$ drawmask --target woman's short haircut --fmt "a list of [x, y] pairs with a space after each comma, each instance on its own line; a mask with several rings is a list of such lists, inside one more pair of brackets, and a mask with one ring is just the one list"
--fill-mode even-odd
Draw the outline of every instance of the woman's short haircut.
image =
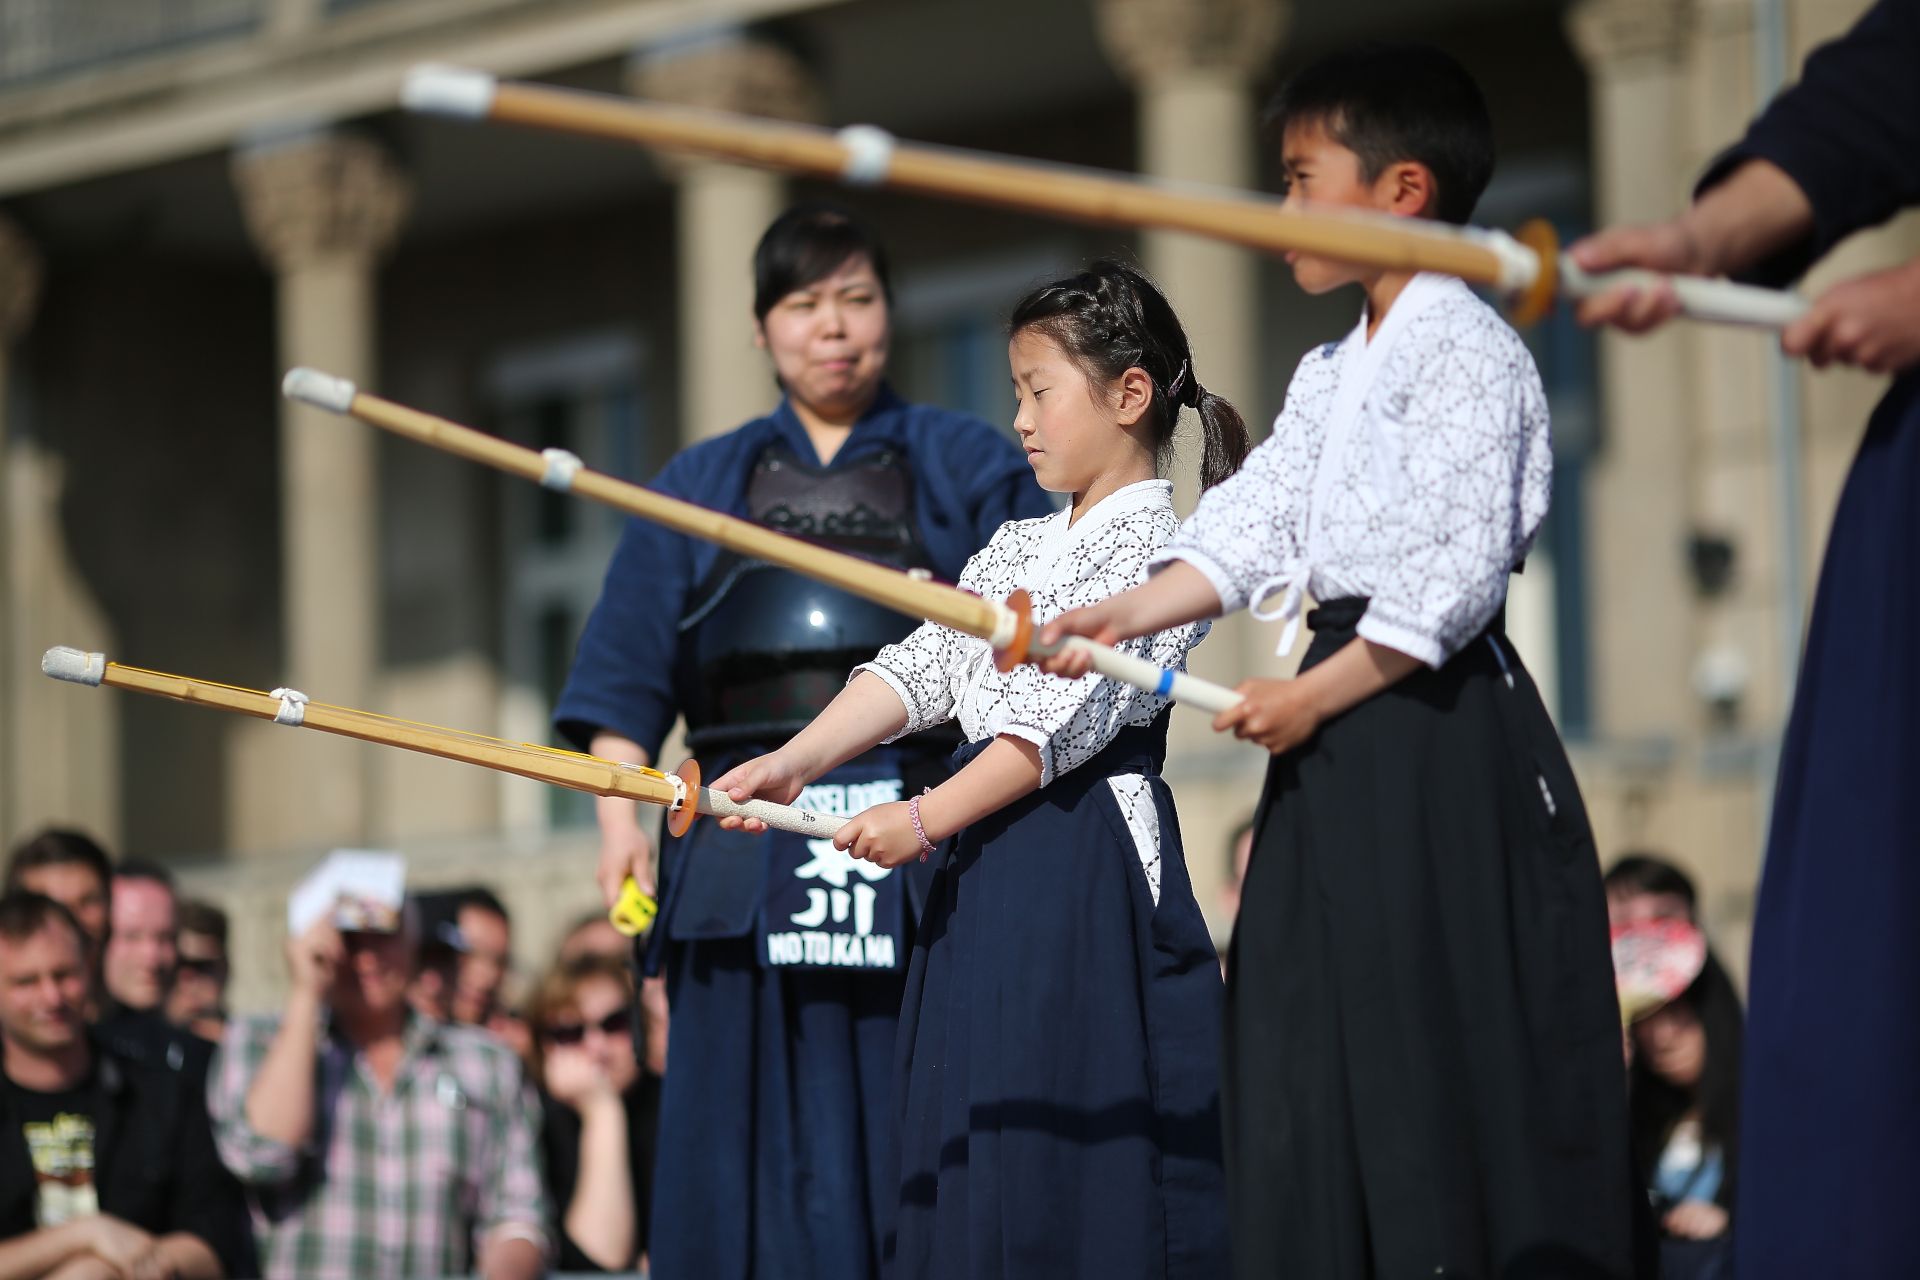
[[776, 218], [761, 237], [754, 255], [754, 315], [761, 321], [783, 297], [817, 283], [857, 256], [867, 258], [889, 303], [892, 297], [889, 267], [884, 247], [871, 229], [846, 209], [829, 203], [811, 202], [794, 206]]

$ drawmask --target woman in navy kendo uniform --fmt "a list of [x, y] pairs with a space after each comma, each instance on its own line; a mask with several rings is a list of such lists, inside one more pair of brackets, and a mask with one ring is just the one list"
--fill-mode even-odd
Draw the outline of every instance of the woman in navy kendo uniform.
[[[918, 885], [817, 842], [781, 833], [759, 839], [702, 822], [662, 851], [662, 905], [646, 960], [666, 972], [673, 1030], [662, 1097], [649, 1243], [654, 1275], [718, 1280], [768, 1276], [855, 1280], [877, 1274], [891, 1147], [888, 1081]], [[788, 211], [768, 228], [755, 253], [755, 343], [768, 353], [785, 398], [771, 414], [677, 454], [652, 488], [878, 561], [952, 580], [1004, 521], [1050, 510], [1019, 450], [994, 428], [969, 416], [901, 401], [884, 382], [890, 334], [888, 274], [882, 246], [844, 210], [813, 204]], [[780, 745], [831, 701], [855, 665], [912, 630], [912, 619], [635, 519], [626, 526], [554, 717], [561, 734], [598, 755], [651, 764], [678, 715], [687, 717], [689, 746], [709, 777]], [[808, 788], [802, 806], [846, 813], [915, 793], [941, 769], [954, 742], [909, 740], [859, 757]], [[650, 847], [632, 802], [600, 800], [601, 882], [610, 899], [630, 870], [646, 884]]]

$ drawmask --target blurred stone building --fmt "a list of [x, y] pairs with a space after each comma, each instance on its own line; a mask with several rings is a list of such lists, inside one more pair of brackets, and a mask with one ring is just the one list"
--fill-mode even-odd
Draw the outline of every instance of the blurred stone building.
[[[420, 880], [493, 880], [517, 909], [526, 964], [595, 896], [588, 799], [475, 769], [126, 695], [53, 685], [34, 670], [44, 647], [71, 643], [125, 661], [520, 739], [547, 740], [545, 720], [619, 528], [608, 513], [278, 401], [279, 372], [312, 363], [403, 401], [639, 478], [681, 446], [767, 410], [777, 393], [750, 340], [748, 254], [762, 226], [806, 185], [713, 163], [670, 163], [609, 144], [410, 117], [395, 108], [405, 69], [427, 59], [578, 87], [835, 124], [870, 120], [903, 136], [1204, 183], [1273, 189], [1274, 159], [1256, 129], [1260, 101], [1289, 68], [1362, 37], [1428, 39], [1460, 56], [1488, 90], [1503, 157], [1482, 221], [1549, 216], [1570, 236], [1602, 221], [1663, 215], [1756, 105], [1756, 87], [1857, 16], [1864, 0], [500, 0], [0, 0], [0, 839], [55, 821], [92, 828], [117, 850], [172, 859], [192, 885], [237, 906], [238, 1003], [272, 999], [284, 889], [316, 853], [337, 844], [389, 844], [414, 856]], [[1574, 747], [1605, 857], [1632, 846], [1669, 851], [1700, 873], [1723, 949], [1740, 958], [1798, 629], [1838, 484], [1879, 385], [1867, 377], [1784, 373], [1757, 335], [1683, 328], [1650, 342], [1589, 339], [1560, 315], [1531, 333], [1554, 403], [1560, 480], [1549, 534], [1516, 584], [1509, 623]], [[1301, 353], [1351, 324], [1355, 299], [1305, 300], [1275, 261], [1173, 235], [1120, 235], [885, 194], [856, 194], [894, 246], [898, 292], [895, 379], [902, 393], [1008, 420], [1002, 317], [1026, 284], [1101, 251], [1136, 253], [1167, 287], [1193, 331], [1202, 379], [1266, 424]], [[1253, 807], [1265, 761], [1180, 710], [1170, 768], [1204, 904], [1225, 873], [1227, 834]], [[1196, 666], [1216, 680], [1286, 670], [1270, 629], [1241, 622], [1216, 632]], [[1912, 255], [1920, 239], [1910, 222], [1851, 245], [1823, 278]]]

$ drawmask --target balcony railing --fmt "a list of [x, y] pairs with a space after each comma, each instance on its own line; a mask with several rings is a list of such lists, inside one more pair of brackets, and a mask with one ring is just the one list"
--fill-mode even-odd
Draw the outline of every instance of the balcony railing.
[[251, 32], [259, 27], [272, 0], [0, 0], [0, 90], [10, 89], [151, 54]]

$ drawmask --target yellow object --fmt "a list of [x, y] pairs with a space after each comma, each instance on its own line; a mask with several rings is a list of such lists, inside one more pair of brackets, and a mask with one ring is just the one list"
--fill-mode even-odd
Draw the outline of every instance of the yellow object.
[[609, 913], [610, 923], [625, 936], [636, 937], [646, 932], [651, 926], [658, 912], [658, 904], [655, 898], [643, 892], [633, 878], [628, 877], [623, 885], [620, 897]]

